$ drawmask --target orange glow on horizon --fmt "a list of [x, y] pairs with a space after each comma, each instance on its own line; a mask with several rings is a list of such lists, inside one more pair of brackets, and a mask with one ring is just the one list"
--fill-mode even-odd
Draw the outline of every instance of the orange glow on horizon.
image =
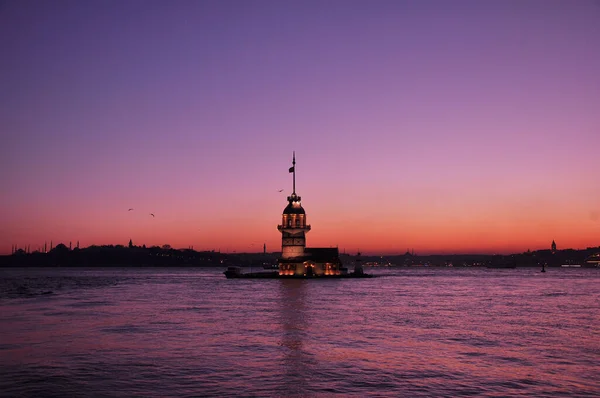
[[[585, 224], [567, 220], [530, 223], [513, 223], [498, 221], [485, 223], [474, 220], [453, 220], [449, 223], [436, 223], [431, 220], [405, 219], [401, 222], [377, 222], [354, 221], [350, 219], [334, 223], [308, 216], [314, 227], [307, 235], [307, 247], [335, 247], [350, 254], [359, 250], [366, 255], [373, 254], [402, 254], [407, 250], [414, 250], [416, 254], [497, 253], [508, 254], [549, 248], [552, 240], [556, 240], [559, 250], [568, 248], [579, 249], [598, 246], [598, 224], [591, 222]], [[262, 252], [265, 243], [269, 252], [279, 252], [281, 248], [281, 236], [276, 227], [278, 221], [274, 216], [271, 224], [261, 220], [250, 220], [237, 226], [230, 220], [211, 225], [204, 229], [191, 222], [183, 226], [175, 221], [144, 221], [139, 225], [130, 225], [125, 222], [113, 224], [108, 220], [97, 222], [92, 229], [75, 222], [59, 234], [51, 232], [51, 227], [41, 228], [35, 233], [22, 228], [14, 237], [2, 236], [3, 245], [0, 250], [3, 254], [10, 254], [11, 244], [22, 248], [30, 245], [31, 251], [43, 248], [45, 241], [48, 246], [72, 242], [74, 247], [78, 240], [81, 248], [93, 245], [126, 245], [131, 238], [135, 245], [158, 246], [168, 244], [175, 248], [186, 248], [192, 246], [197, 251], [212, 250], [228, 253], [237, 252]]]
[[[593, 195], [583, 195], [575, 201], [569, 193], [552, 191], [546, 195], [525, 186], [515, 186], [507, 194], [495, 185], [463, 186], [464, 192], [451, 186], [433, 189], [418, 180], [408, 189], [401, 186], [377, 186], [375, 181], [356, 192], [353, 184], [332, 185], [327, 182], [336, 175], [321, 175], [320, 169], [307, 172], [302, 186], [303, 206], [306, 212], [305, 222], [313, 227], [306, 237], [307, 247], [338, 247], [340, 252], [372, 254], [401, 254], [413, 248], [416, 254], [491, 253], [509, 254], [549, 248], [553, 239], [560, 249], [583, 249], [600, 245], [600, 222]], [[135, 245], [158, 246], [168, 244], [175, 248], [192, 247], [197, 251], [246, 252], [262, 252], [265, 243], [269, 252], [281, 252], [281, 235], [277, 228], [286, 204], [286, 192], [280, 193], [270, 187], [283, 185], [279, 179], [264, 182], [245, 190], [243, 204], [238, 201], [237, 188], [201, 191], [194, 187], [186, 192], [157, 190], [152, 200], [142, 197], [126, 200], [115, 194], [101, 200], [95, 196], [86, 202], [56, 200], [45, 203], [17, 202], [0, 219], [0, 253], [9, 254], [13, 245], [23, 248], [29, 246], [34, 251], [50, 244], [81, 242], [79, 246], [127, 244], [131, 238]]]

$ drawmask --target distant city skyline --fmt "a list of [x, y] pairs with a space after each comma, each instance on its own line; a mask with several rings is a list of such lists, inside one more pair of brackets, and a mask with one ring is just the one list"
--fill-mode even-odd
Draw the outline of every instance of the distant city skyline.
[[558, 249], [600, 246], [600, 169], [597, 155], [600, 142], [600, 4], [596, 1], [319, 1], [71, 1], [49, 2], [24, 0], [0, 4], [0, 128], [0, 254], [10, 254], [12, 245], [34, 247], [79, 241], [82, 246], [133, 243], [234, 252], [281, 251], [281, 235], [276, 228], [293, 187], [290, 173], [292, 151], [296, 151], [297, 187], [311, 230], [306, 239], [308, 247], [339, 247], [340, 251], [391, 254], [413, 249], [420, 254], [453, 253], [512, 253], [549, 248], [553, 239]]
[[[204, 249], [196, 250], [193, 245], [185, 247], [175, 247], [169, 244], [155, 245], [147, 245], [143, 243], [136, 244], [130, 239], [127, 244], [119, 243], [107, 243], [99, 245], [93, 244], [84, 247], [80, 247], [78, 240], [74, 246], [72, 240], [67, 243], [61, 242], [55, 245], [52, 241], [46, 242], [42, 245], [11, 245], [11, 249], [10, 254], [19, 252], [28, 254], [35, 253], [48, 253], [61, 246], [69, 250], [80, 249], [86, 249], [92, 247], [104, 247], [155, 248], [179, 250], [188, 250], [200, 252], [211, 252], [227, 254], [264, 254], [281, 253], [281, 247], [267, 251], [266, 244], [263, 244], [263, 250], [259, 250], [252, 248], [247, 251], [230, 251], [227, 247], [224, 251], [220, 248], [214, 249]], [[529, 249], [524, 251], [511, 253], [487, 252], [435, 252], [421, 253], [415, 252], [414, 248], [408, 248], [387, 253], [366, 253], [360, 250], [354, 251], [348, 251], [344, 248], [339, 248], [340, 254], [352, 256], [361, 255], [372, 255], [400, 256], [404, 255], [417, 256], [442, 255], [485, 255], [504, 254], [508, 255], [515, 254], [526, 254], [530, 252], [546, 252], [577, 251], [595, 249], [600, 248], [600, 245], [596, 246], [589, 246], [585, 248], [573, 248], [569, 247], [561, 248], [557, 248], [556, 244], [553, 240], [550, 247]]]

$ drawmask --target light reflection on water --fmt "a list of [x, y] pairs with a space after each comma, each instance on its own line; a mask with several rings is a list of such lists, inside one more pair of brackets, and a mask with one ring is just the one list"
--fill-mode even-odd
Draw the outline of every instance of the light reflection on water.
[[600, 367], [597, 360], [600, 356], [600, 290], [600, 269], [551, 269], [544, 275], [536, 269], [396, 269], [373, 270], [382, 277], [362, 280], [226, 280], [219, 269], [0, 269], [0, 395], [14, 396], [400, 396], [600, 396]]

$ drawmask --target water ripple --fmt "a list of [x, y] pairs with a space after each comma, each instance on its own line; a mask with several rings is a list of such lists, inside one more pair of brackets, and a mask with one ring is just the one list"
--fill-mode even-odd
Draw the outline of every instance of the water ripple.
[[218, 269], [78, 269], [4, 270], [0, 283], [0, 395], [30, 397], [45, 396], [152, 397], [237, 396], [257, 397], [274, 396], [298, 397], [497, 396], [576, 397], [599, 396], [600, 313], [599, 271], [584, 269], [549, 272], [542, 277], [525, 269], [504, 270], [470, 269], [403, 269], [375, 270], [383, 277], [366, 280], [282, 281], [226, 280]]

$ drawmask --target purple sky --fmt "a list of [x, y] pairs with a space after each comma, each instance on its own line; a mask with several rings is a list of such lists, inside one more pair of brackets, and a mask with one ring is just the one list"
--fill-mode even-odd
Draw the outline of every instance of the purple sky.
[[420, 252], [475, 251], [510, 251], [546, 247], [553, 238], [562, 247], [600, 246], [600, 1], [582, 1], [24, 1], [0, 2], [0, 182], [0, 252], [10, 252], [11, 244], [39, 246], [45, 241], [81, 241], [82, 245], [136, 242], [211, 249], [250, 251], [266, 242], [270, 250], [280, 250], [280, 234], [275, 230], [292, 185], [288, 169], [294, 149], [298, 160], [297, 187], [313, 229], [307, 237], [309, 246], [331, 246], [375, 252], [403, 252], [409, 246]]

